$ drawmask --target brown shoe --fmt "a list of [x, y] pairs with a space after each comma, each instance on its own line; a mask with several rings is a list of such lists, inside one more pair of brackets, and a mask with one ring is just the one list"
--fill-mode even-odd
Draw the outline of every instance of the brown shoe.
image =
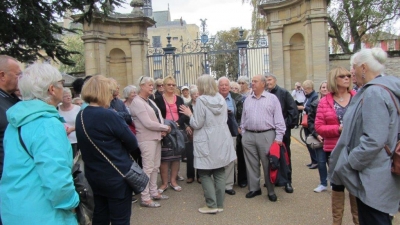
[[201, 179], [199, 178], [198, 177], [197, 181], [200, 185], [201, 183]]
[[188, 178], [186, 181], [186, 183], [191, 183], [195, 180], [192, 178]]

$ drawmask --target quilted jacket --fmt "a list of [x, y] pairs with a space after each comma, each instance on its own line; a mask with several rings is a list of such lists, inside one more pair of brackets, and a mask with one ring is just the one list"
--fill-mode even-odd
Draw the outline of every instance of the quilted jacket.
[[[324, 138], [324, 142], [323, 149], [327, 152], [331, 152], [334, 148], [340, 136], [339, 129], [340, 124], [334, 108], [334, 101], [332, 93], [328, 93], [326, 96], [321, 99], [319, 103], [317, 108], [317, 112], [315, 120], [315, 129], [318, 134]], [[353, 96], [357, 93], [354, 91], [349, 92]]]

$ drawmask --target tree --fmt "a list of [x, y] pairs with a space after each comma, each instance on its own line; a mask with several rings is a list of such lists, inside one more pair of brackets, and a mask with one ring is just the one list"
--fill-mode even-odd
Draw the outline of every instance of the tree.
[[[231, 79], [235, 78], [239, 72], [238, 57], [238, 50], [235, 42], [240, 40], [239, 32], [240, 28], [233, 28], [228, 31], [218, 31], [215, 37], [215, 40], [213, 48], [213, 52], [211, 61], [213, 69], [216, 73], [217, 78], [224, 76], [226, 76]], [[247, 31], [245, 30], [243, 36], [246, 37]]]
[[[363, 38], [366, 34], [373, 34], [377, 37], [380, 31], [389, 28], [399, 19], [400, 13], [400, 0], [365, 0], [361, 1], [357, 0], [332, 0], [329, 5], [328, 10], [329, 14], [328, 21], [330, 27], [329, 36], [330, 38], [334, 38], [341, 47], [344, 53], [348, 53], [355, 52], [361, 49], [361, 45]], [[354, 41], [353, 49], [349, 49], [349, 42]]]
[[[373, 35], [369, 35], [370, 38], [379, 36], [380, 31], [390, 29], [394, 23], [398, 22], [400, 15], [400, 0], [344, 0], [328, 0], [328, 11], [329, 15], [328, 19], [329, 29], [329, 37], [333, 39], [333, 43], [339, 45], [344, 53], [349, 53], [354, 52], [360, 49], [363, 39], [366, 34], [375, 34]], [[259, 28], [261, 18], [257, 8], [265, 0], [242, 0], [243, 3], [248, 3], [254, 6], [252, 20], [252, 27], [254, 35], [256, 38], [256, 33]], [[349, 43], [354, 41], [353, 49], [349, 49]]]
[[66, 36], [61, 40], [64, 42], [66, 50], [73, 52], [79, 52], [79, 54], [75, 54], [71, 55], [69, 59], [73, 61], [75, 65], [73, 66], [65, 64], [61, 64], [60, 69], [61, 72], [69, 73], [74, 72], [80, 72], [85, 71], [84, 56], [84, 44], [81, 38], [81, 33], [77, 33], [79, 34]]
[[68, 10], [75, 13], [81, 13], [79, 21], [86, 21], [90, 23], [93, 15], [100, 8], [105, 16], [111, 12], [113, 6], [120, 6], [126, 0], [31, 0], [3, 0], [0, 6], [0, 54], [7, 54], [23, 62], [30, 62], [34, 61], [39, 57], [45, 57], [38, 51], [44, 51], [46, 55], [67, 65], [74, 65], [74, 61], [70, 59], [71, 55], [79, 53], [66, 49], [62, 40], [56, 38], [66, 32], [78, 32], [74, 29], [65, 28], [57, 24], [57, 20], [63, 16]]

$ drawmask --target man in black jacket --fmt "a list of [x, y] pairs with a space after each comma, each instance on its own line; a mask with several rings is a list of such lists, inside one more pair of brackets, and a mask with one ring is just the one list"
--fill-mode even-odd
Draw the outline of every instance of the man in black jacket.
[[[277, 78], [272, 73], [268, 73], [265, 75], [267, 82], [267, 90], [271, 93], [277, 96], [280, 102], [283, 116], [285, 121], [286, 129], [285, 134], [282, 141], [285, 145], [289, 156], [289, 160], [290, 164], [289, 167], [292, 172], [291, 161], [291, 152], [290, 148], [291, 138], [291, 130], [297, 125], [298, 121], [298, 111], [297, 106], [293, 98], [289, 92], [285, 88], [280, 87], [276, 84]], [[285, 186], [285, 191], [288, 193], [293, 193], [293, 189], [291, 185], [292, 179], [291, 171], [288, 178], [289, 182]]]

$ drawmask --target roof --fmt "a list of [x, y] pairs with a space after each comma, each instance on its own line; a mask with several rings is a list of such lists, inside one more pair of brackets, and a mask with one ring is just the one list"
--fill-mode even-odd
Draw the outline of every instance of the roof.
[[159, 23], [167, 22], [171, 21], [170, 12], [168, 11], [154, 11], [153, 14], [153, 20], [155, 20], [157, 24], [157, 27]]

